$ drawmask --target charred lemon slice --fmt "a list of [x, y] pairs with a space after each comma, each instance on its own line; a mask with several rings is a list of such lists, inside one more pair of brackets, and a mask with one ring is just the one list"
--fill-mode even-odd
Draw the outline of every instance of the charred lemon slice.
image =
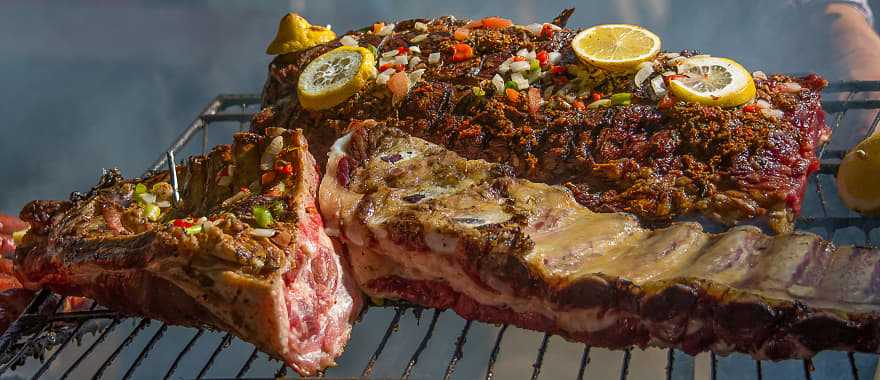
[[876, 179], [880, 172], [880, 134], [875, 134], [860, 143], [847, 154], [841, 162], [837, 174], [837, 186], [840, 197], [846, 206], [853, 210], [861, 213], [875, 215], [880, 214], [880, 186]]
[[297, 89], [299, 101], [303, 108], [311, 110], [318, 110], [330, 108], [344, 101], [365, 86], [376, 73], [374, 56], [369, 50], [359, 47], [343, 46], [332, 50], [320, 56], [308, 64], [299, 77]]
[[712, 106], [731, 107], [743, 104], [753, 99], [756, 93], [754, 81], [749, 72], [738, 63], [730, 59], [704, 56], [691, 58], [684, 61], [679, 67], [679, 76], [669, 82], [671, 93], [677, 97], [692, 102]]
[[295, 13], [289, 13], [283, 17], [279, 24], [275, 39], [270, 44], [266, 50], [266, 54], [277, 55], [291, 53], [309, 48], [324, 43], [334, 40], [336, 38], [336, 34], [328, 28], [311, 25], [306, 19]]
[[572, 47], [575, 53], [581, 61], [607, 70], [618, 71], [634, 70], [640, 63], [654, 58], [660, 52], [661, 42], [659, 37], [646, 29], [633, 25], [617, 24], [595, 26], [578, 33], [571, 42]]

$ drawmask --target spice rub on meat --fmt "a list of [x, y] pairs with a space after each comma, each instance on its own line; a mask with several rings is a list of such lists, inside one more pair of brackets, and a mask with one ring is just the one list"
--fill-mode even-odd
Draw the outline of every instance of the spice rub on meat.
[[20, 216], [32, 226], [16, 250], [15, 273], [28, 290], [45, 287], [64, 295], [85, 296], [117, 311], [184, 325], [207, 326], [228, 331], [284, 362], [305, 376], [333, 365], [348, 341], [352, 323], [361, 309], [360, 295], [345, 273], [346, 267], [327, 236], [315, 203], [318, 180], [315, 162], [300, 131], [273, 129], [261, 134], [235, 133], [234, 144], [217, 146], [206, 156], [195, 156], [176, 168], [180, 183], [180, 203], [174, 204], [169, 171], [161, 172], [140, 179], [124, 180], [117, 171], [108, 171], [92, 192], [72, 196], [71, 201], [33, 201], [24, 208]]
[[[469, 28], [465, 39], [455, 39], [470, 22], [449, 17], [398, 21], [390, 33], [376, 33], [371, 27], [347, 33], [359, 46], [374, 48], [382, 71], [382, 57], [392, 51], [407, 52], [407, 64], [398, 67], [409, 73], [424, 70], [403, 98], [393, 99], [387, 87], [374, 81], [335, 107], [312, 112], [301, 108], [295, 91], [300, 73], [310, 61], [341, 44], [340, 39], [299, 52], [278, 56], [269, 66], [269, 74], [262, 95], [263, 108], [251, 121], [255, 132], [268, 127], [303, 128], [316, 158], [322, 164], [332, 140], [361, 120], [372, 119], [440, 145], [466, 157], [508, 164], [519, 177], [570, 187], [579, 203], [599, 212], [631, 212], [648, 224], [663, 225], [680, 216], [701, 216], [726, 224], [766, 222], [776, 231], [788, 231], [800, 209], [808, 176], [819, 168], [814, 150], [830, 137], [820, 102], [820, 92], [827, 82], [814, 74], [800, 78], [755, 72], [756, 101], [745, 106], [723, 108], [687, 102], [657, 91], [651, 83], [668, 81], [682, 59], [694, 56], [696, 52], [662, 53], [652, 62], [652, 73], [638, 85], [631, 72], [611, 72], [580, 63], [569, 44], [577, 31], [548, 23], [538, 29], [514, 25], [500, 29]], [[505, 62], [521, 54], [538, 57], [541, 65], [526, 91], [505, 80], [502, 92], [493, 81], [499, 73], [503, 78]], [[604, 107], [589, 108], [591, 100], [619, 93], [629, 93], [629, 101]], [[469, 45], [472, 56], [455, 55], [456, 44]]]

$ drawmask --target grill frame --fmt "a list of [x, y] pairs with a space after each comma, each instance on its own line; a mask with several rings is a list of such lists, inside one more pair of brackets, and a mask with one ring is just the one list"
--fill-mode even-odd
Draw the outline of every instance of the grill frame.
[[[0, 376], [7, 375], [31, 355], [52, 353], [38, 361], [41, 366], [31, 375], [34, 379], [42, 377], [72, 341], [87, 333], [85, 327], [97, 322], [95, 341], [68, 366], [60, 377], [65, 378], [91, 357], [95, 349], [112, 343], [104, 343], [107, 336], [128, 319], [137, 320], [137, 324], [107, 358], [102, 360], [93, 377], [101, 378], [123, 350], [152, 323], [147, 318], [129, 318], [92, 303], [86, 311], [58, 312], [66, 299], [44, 289], [36, 294], [25, 311], [0, 338]], [[821, 212], [817, 215], [803, 215], [796, 220], [797, 229], [819, 231], [826, 239], [839, 230], [856, 227], [868, 238], [872, 231], [880, 227], [880, 218], [867, 218], [845, 210], [836, 210], [828, 201], [819, 176], [833, 176], [846, 150], [827, 143], [819, 150], [820, 168], [807, 185], [814, 186]], [[212, 99], [189, 126], [175, 139], [168, 150], [178, 153], [189, 146], [199, 134], [202, 154], [209, 152], [209, 127], [215, 123], [238, 123], [238, 129], [244, 131], [261, 99], [257, 94], [223, 94]], [[829, 84], [823, 97], [836, 99], [822, 101], [827, 114], [827, 122], [836, 136], [845, 132], [840, 129], [848, 110], [867, 110], [880, 109], [880, 99], [855, 100], [856, 95], [880, 90], [880, 81], [843, 81]], [[665, 378], [718, 378], [718, 359], [713, 351], [697, 360], [672, 349], [666, 349]], [[391, 337], [397, 332], [403, 316], [411, 309], [421, 321], [422, 308], [397, 305], [384, 333], [360, 373], [361, 379], [371, 376]], [[406, 363], [401, 363], [400, 379], [410, 378], [423, 353], [434, 337], [439, 319], [445, 311], [434, 309], [427, 330]], [[168, 325], [162, 322], [125, 371], [122, 379], [131, 378], [162, 339], [170, 334]], [[465, 354], [464, 347], [473, 324], [481, 322], [462, 321], [463, 325], [454, 341], [454, 348], [443, 375], [444, 380], [452, 377], [458, 362]], [[179, 350], [174, 360], [165, 372], [165, 379], [172, 378], [181, 363], [209, 330], [202, 328], [191, 328], [195, 333]], [[501, 346], [509, 326], [505, 323], [496, 332], [492, 349], [489, 353], [484, 376], [487, 380], [495, 378], [495, 366], [502, 352]], [[227, 349], [234, 339], [231, 334], [225, 333], [195, 377], [201, 379], [211, 369], [219, 355]], [[551, 336], [544, 333], [532, 364], [531, 379], [539, 379]], [[579, 380], [589, 375], [591, 347], [584, 345], [577, 374]], [[237, 379], [247, 374], [260, 352], [255, 347], [234, 374]], [[875, 375], [859, 372], [858, 358], [851, 352], [846, 355], [852, 379]], [[619, 377], [626, 380], [631, 366], [632, 351], [625, 349], [620, 365]], [[167, 159], [164, 151], [145, 173], [163, 169]], [[755, 377], [763, 379], [766, 371], [764, 362], [755, 360]], [[812, 379], [812, 361], [803, 360], [803, 378]], [[675, 372], [676, 364], [692, 365], [694, 369], [690, 375]], [[708, 360], [708, 373], [698, 373], [695, 361]], [[275, 377], [281, 377], [293, 372], [279, 362]], [[867, 130], [866, 136], [872, 134], [880, 123], [879, 113]], [[877, 361], [876, 354], [867, 360]]]

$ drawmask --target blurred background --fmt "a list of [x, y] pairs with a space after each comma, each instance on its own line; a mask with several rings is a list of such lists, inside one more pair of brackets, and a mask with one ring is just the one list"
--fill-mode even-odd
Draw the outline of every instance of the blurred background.
[[[213, 0], [167, 1], [72, 1], [62, 2], [2, 0], [0, 10], [0, 212], [16, 214], [28, 200], [66, 198], [71, 191], [85, 191], [95, 184], [103, 168], [118, 167], [128, 176], [139, 176], [192, 120], [205, 105], [218, 93], [259, 93], [271, 58], [264, 53], [280, 18], [289, 11], [298, 12], [316, 24], [331, 24], [337, 35], [375, 22], [453, 14], [467, 19], [499, 14], [521, 24], [550, 20], [566, 7], [578, 7], [568, 26], [582, 28], [601, 23], [638, 23], [660, 35], [666, 50], [694, 49], [714, 55], [732, 57], [751, 70], [794, 73], [817, 72], [832, 80], [846, 78], [873, 79], [871, 72], [880, 72], [880, 66], [857, 57], [850, 46], [842, 46], [832, 30], [833, 21], [815, 1], [738, 1], [620, 0], [616, 1], [454, 0], [433, 3], [406, 1], [217, 1]], [[357, 376], [394, 313], [390, 308], [368, 313], [337, 368], [327, 376]], [[510, 327], [496, 378], [528, 377], [543, 335]], [[407, 313], [373, 374], [396, 377], [427, 329], [427, 321]], [[416, 373], [429, 377], [442, 373], [453, 351], [450, 341], [459, 334], [463, 322], [450, 312], [442, 313], [436, 334], [446, 343], [429, 346]], [[584, 346], [552, 338], [542, 374], [549, 378], [577, 373]], [[633, 378], [661, 377], [666, 360], [666, 350], [634, 351]], [[618, 377], [622, 353], [595, 349], [591, 354], [591, 375], [597, 378]], [[465, 349], [470, 352], [491, 350], [499, 327], [474, 323]], [[162, 341], [170, 348], [157, 350], [152, 360], [170, 360], [190, 337], [181, 331]], [[463, 357], [458, 376], [483, 376], [487, 354]], [[767, 363], [764, 372], [767, 377], [788, 377], [803, 374], [800, 361], [779, 364]], [[833, 353], [836, 365], [817, 365], [817, 378], [834, 378], [848, 371], [845, 354]], [[689, 378], [695, 367], [705, 369], [709, 360], [679, 356], [673, 378]], [[228, 360], [218, 359], [217, 367], [236, 367], [250, 353], [250, 347], [234, 339]], [[755, 364], [741, 354], [718, 365], [734, 374]], [[261, 357], [251, 374], [272, 376], [277, 365]], [[876, 358], [859, 356], [860, 373], [870, 377], [876, 369]], [[212, 334], [207, 347], [194, 349], [200, 357], [208, 355], [223, 334]], [[148, 366], [139, 373], [144, 379], [162, 375], [164, 366]], [[227, 132], [212, 132], [212, 143], [230, 139]]]

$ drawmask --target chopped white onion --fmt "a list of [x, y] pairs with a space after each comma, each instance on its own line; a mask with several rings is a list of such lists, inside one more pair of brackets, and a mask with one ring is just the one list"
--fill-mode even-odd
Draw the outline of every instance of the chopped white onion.
[[347, 35], [340, 38], [340, 43], [345, 46], [357, 46], [358, 44], [358, 40], [353, 37], [349, 35]]
[[771, 104], [766, 100], [762, 99], [758, 99], [755, 104], [760, 109], [771, 109], [773, 108]]
[[409, 68], [413, 68], [420, 63], [421, 63], [421, 58], [417, 56], [409, 60]]
[[397, 56], [399, 53], [400, 52], [396, 49], [394, 49], [382, 53], [382, 57], [385, 58], [389, 58]]
[[762, 71], [756, 71], [752, 73], [753, 78], [757, 79], [764, 80], [768, 79], [767, 75]]
[[[167, 208], [171, 207], [171, 203], [168, 201], [158, 201], [160, 202], [156, 202], [156, 206], [157, 206], [161, 208]], [[226, 178], [230, 178], [228, 177], [223, 177]]]
[[423, 69], [419, 69], [412, 72], [408, 74], [410, 82], [410, 86], [419, 81], [425, 72], [427, 70]]
[[512, 58], [508, 58], [508, 59], [501, 63], [498, 68], [498, 72], [502, 74], [506, 73], [510, 69], [510, 65], [513, 61], [512, 62]]
[[389, 77], [395, 73], [396, 73], [396, 69], [394, 68], [388, 68], [381, 72], [381, 75], [385, 75]]
[[152, 204], [156, 202], [156, 197], [154, 194], [148, 193], [139, 193], [138, 196], [142, 202], [149, 204]]
[[388, 24], [384, 26], [383, 26], [378, 33], [375, 33], [380, 36], [385, 36], [389, 35], [394, 31], [395, 25], [396, 24]]
[[648, 77], [654, 73], [653, 64], [650, 62], [645, 62], [640, 65], [640, 69], [638, 71], [635, 75], [634, 82], [637, 88], [641, 88], [643, 83]]
[[436, 52], [434, 53], [429, 54], [428, 61], [431, 64], [435, 64], [440, 62], [440, 57], [441, 59], [440, 53]]
[[417, 31], [424, 32], [428, 30], [428, 25], [424, 23], [420, 22], [415, 22], [413, 28]]
[[418, 43], [423, 41], [430, 35], [428, 34], [419, 34], [411, 39], [410, 42], [414, 43]]
[[271, 140], [266, 149], [261, 156], [260, 165], [261, 170], [267, 170], [271, 169], [275, 159], [275, 156], [280, 153], [283, 147], [283, 136], [277, 136]]
[[787, 82], [779, 85], [781, 90], [784, 92], [789, 93], [798, 93], [802, 90], [802, 86], [798, 83], [794, 82]]
[[396, 64], [400, 64], [404, 65], [408, 64], [408, 56], [404, 54], [405, 55], [399, 55], [395, 57], [394, 63]]
[[543, 24], [538, 23], [535, 23], [524, 26], [526, 30], [535, 35], [539, 35], [543, 28]]
[[667, 95], [667, 89], [663, 80], [663, 76], [655, 76], [651, 81], [651, 85], [654, 92], [657, 97], [661, 97]]
[[685, 62], [688, 59], [685, 57], [680, 56], [668, 60], [667, 63], [671, 65], [679, 65]]
[[528, 88], [529, 84], [528, 80], [523, 77], [521, 73], [513, 73], [511, 76], [511, 80], [515, 82], [517, 85], [518, 89], [523, 90]]
[[387, 84], [388, 80], [390, 79], [390, 75], [386, 75], [383, 73], [384, 74], [379, 74], [376, 78], [376, 83], [379, 85], [383, 85]]
[[492, 79], [492, 83], [496, 90], [496, 93], [503, 93], [504, 91], [505, 84], [503, 79], [499, 74], [495, 74]]
[[510, 70], [514, 72], [515, 73], [517, 73], [529, 70], [531, 66], [529, 62], [527, 61], [518, 61], [516, 62], [512, 62], [510, 65]]
[[409, 46], [409, 51], [415, 54], [421, 54], [421, 51], [419, 46]]
[[528, 58], [529, 58], [529, 53], [527, 49], [523, 48], [518, 51], [517, 51], [516, 55], [521, 57]]
[[550, 52], [548, 55], [549, 62], [552, 64], [558, 64], [561, 58], [561, 53], [554, 51], [555, 52]]
[[274, 236], [276, 232], [277, 231], [273, 229], [255, 228], [248, 231], [250, 235], [257, 237], [263, 237], [268, 238]]
[[774, 119], [782, 119], [784, 116], [784, 112], [778, 109], [761, 109], [760, 112], [766, 117]]

